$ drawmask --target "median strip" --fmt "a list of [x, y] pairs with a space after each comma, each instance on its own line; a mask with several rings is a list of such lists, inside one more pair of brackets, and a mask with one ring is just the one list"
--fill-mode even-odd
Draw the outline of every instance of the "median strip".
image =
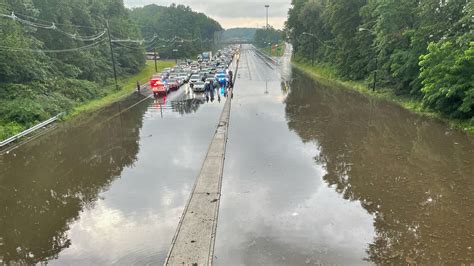
[[[229, 122], [232, 97], [227, 97], [221, 116], [201, 169], [190, 197], [187, 203], [180, 221], [175, 235], [172, 241], [171, 248], [165, 262], [165, 265], [211, 265], [213, 260], [214, 246], [218, 219], [219, 205], [221, 197], [221, 190]], [[238, 59], [234, 77], [234, 85], [238, 66]]]
[[225, 104], [216, 130], [192, 193], [179, 223], [177, 231], [172, 243], [172, 247], [166, 260], [165, 265], [175, 265], [179, 264], [190, 265], [210, 265], [212, 262], [217, 223], [224, 163], [231, 103], [231, 98], [228, 97]]

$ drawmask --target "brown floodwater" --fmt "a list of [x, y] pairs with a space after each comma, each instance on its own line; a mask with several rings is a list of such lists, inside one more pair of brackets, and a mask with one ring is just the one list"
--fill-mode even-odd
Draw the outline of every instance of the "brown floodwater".
[[474, 263], [474, 138], [449, 128], [442, 122], [414, 114], [390, 103], [372, 99], [324, 81], [314, 81], [298, 71], [281, 74], [278, 68], [271, 69], [258, 58], [252, 50], [246, 49], [243, 53], [232, 108], [216, 244], [215, 261], [218, 265], [242, 264], [253, 265], [303, 265], [307, 264], [330, 265], [389, 264], [432, 264], [455, 265]]
[[[474, 263], [474, 138], [456, 130], [437, 120], [419, 116], [390, 103], [369, 98], [325, 81], [315, 81], [283, 64], [281, 68], [270, 68], [247, 45], [242, 52], [232, 105], [214, 261], [218, 265], [296, 265], [431, 264], [454, 265]], [[216, 127], [224, 102], [205, 102], [201, 95], [191, 95], [178, 90], [165, 99], [148, 99], [135, 95], [121, 102], [83, 117], [66, 122], [42, 136], [0, 156], [0, 263], [71, 265], [159, 265], [164, 262], [173, 236]]]
[[168, 99], [145, 99], [141, 96], [134, 95], [124, 101], [85, 116], [60, 124], [58, 128], [35, 140], [0, 156], [0, 263], [36, 264], [44, 262], [61, 265], [104, 265], [159, 264], [164, 262], [179, 219], [213, 135], [223, 104], [218, 102], [207, 103], [200, 97], [185, 95], [181, 92], [173, 92]]

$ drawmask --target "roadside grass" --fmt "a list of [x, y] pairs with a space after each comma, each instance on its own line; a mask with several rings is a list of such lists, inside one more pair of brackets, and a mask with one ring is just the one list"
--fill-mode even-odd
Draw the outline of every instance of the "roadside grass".
[[25, 130], [26, 130], [26, 127], [19, 124], [15, 122], [5, 123], [7, 122], [0, 121], [0, 141], [2, 141]]
[[284, 54], [286, 46], [284, 42], [282, 42], [278, 44], [278, 48], [274, 51], [270, 48], [272, 47], [268, 47], [261, 49], [262, 52], [269, 56], [276, 57], [282, 57]]
[[[118, 101], [128, 96], [136, 90], [136, 83], [138, 80], [140, 84], [143, 85], [147, 82], [155, 72], [154, 61], [147, 61], [144, 69], [135, 75], [124, 77], [119, 79], [120, 90], [115, 90], [115, 84], [110, 84], [106, 90], [111, 92], [104, 97], [96, 99], [81, 105], [75, 107], [73, 111], [68, 114], [65, 118], [65, 120], [83, 113], [94, 111]], [[157, 66], [158, 72], [161, 72], [164, 68], [171, 67], [175, 65], [175, 61], [158, 61]]]
[[[119, 78], [119, 82], [120, 90], [115, 90], [115, 83], [106, 86], [107, 95], [101, 98], [98, 98], [83, 104], [77, 106], [61, 120], [66, 120], [84, 113], [86, 113], [94, 111], [109, 105], [126, 97], [136, 90], [136, 82], [139, 81], [141, 85], [145, 84], [155, 72], [154, 61], [147, 61], [145, 66], [138, 74]], [[27, 127], [14, 122], [10, 122], [0, 121], [0, 142], [27, 129]], [[165, 68], [175, 66], [175, 61], [158, 61], [157, 64], [158, 72], [162, 71]]]
[[339, 78], [334, 67], [326, 65], [317, 65], [311, 66], [310, 63], [293, 60], [293, 65], [298, 69], [306, 73], [312, 77], [324, 83], [334, 84], [338, 84], [345, 88], [355, 90], [363, 94], [379, 99], [390, 101], [418, 114], [426, 116], [440, 119], [447, 123], [452, 127], [462, 130], [474, 136], [474, 119], [468, 120], [461, 120], [449, 118], [440, 114], [424, 108], [420, 100], [401, 95], [396, 95], [392, 89], [377, 87], [375, 91], [368, 87], [372, 85], [365, 81], [361, 81], [343, 80]]

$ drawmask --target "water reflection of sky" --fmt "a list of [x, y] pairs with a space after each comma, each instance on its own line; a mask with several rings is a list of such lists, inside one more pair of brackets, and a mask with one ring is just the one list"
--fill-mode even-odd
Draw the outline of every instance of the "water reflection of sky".
[[[365, 264], [366, 248], [374, 237], [373, 218], [357, 201], [347, 201], [324, 182], [323, 177], [326, 173], [322, 165], [316, 164], [314, 159], [318, 152], [318, 146], [312, 142], [303, 143], [300, 137], [288, 128], [284, 102], [285, 96], [282, 92], [280, 80], [249, 54], [243, 56], [244, 60], [249, 60], [250, 75], [245, 75], [245, 67], [239, 70], [243, 75], [238, 87], [239, 91], [235, 93], [231, 115], [231, 119], [222, 192], [222, 198], [216, 244], [215, 263], [219, 265], [240, 264], [254, 265], [265, 264], [301, 265], [318, 263], [347, 264]], [[260, 73], [249, 80], [256, 68]], [[268, 94], [263, 93], [268, 87]], [[271, 79], [266, 83], [265, 78]]]
[[72, 245], [60, 254], [59, 259], [52, 264], [74, 264], [78, 265], [95, 264], [145, 264], [150, 263], [159, 264], [164, 261], [181, 214], [185, 205], [206, 152], [223, 104], [213, 103], [200, 107], [200, 112], [190, 112], [184, 116], [172, 109], [164, 109], [164, 116], [152, 105], [144, 115], [143, 127], [140, 132], [139, 151], [137, 158], [132, 167], [125, 168], [119, 177], [108, 190], [100, 195], [100, 199], [91, 207], [84, 210], [77, 222], [72, 225], [68, 234], [72, 241]]

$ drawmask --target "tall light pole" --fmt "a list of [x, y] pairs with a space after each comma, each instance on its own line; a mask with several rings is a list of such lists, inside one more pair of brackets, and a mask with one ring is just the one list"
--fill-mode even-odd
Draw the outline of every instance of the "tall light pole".
[[[378, 56], [377, 54], [373, 57], [375, 57], [375, 62], [374, 77], [372, 90], [375, 91], [376, 87], [377, 78], [378, 62]], [[359, 32], [366, 31], [373, 35], [377, 34], [373, 31], [365, 28], [359, 28], [358, 30]]]
[[315, 35], [311, 33], [304, 32], [301, 34], [306, 35], [307, 35], [313, 38], [312, 43], [311, 59], [311, 65], [314, 66], [314, 51], [315, 47], [314, 46], [316, 37]]
[[266, 12], [266, 29], [270, 28], [269, 27], [268, 20], [268, 8], [271, 6], [267, 4], [266, 6], [265, 4]]

